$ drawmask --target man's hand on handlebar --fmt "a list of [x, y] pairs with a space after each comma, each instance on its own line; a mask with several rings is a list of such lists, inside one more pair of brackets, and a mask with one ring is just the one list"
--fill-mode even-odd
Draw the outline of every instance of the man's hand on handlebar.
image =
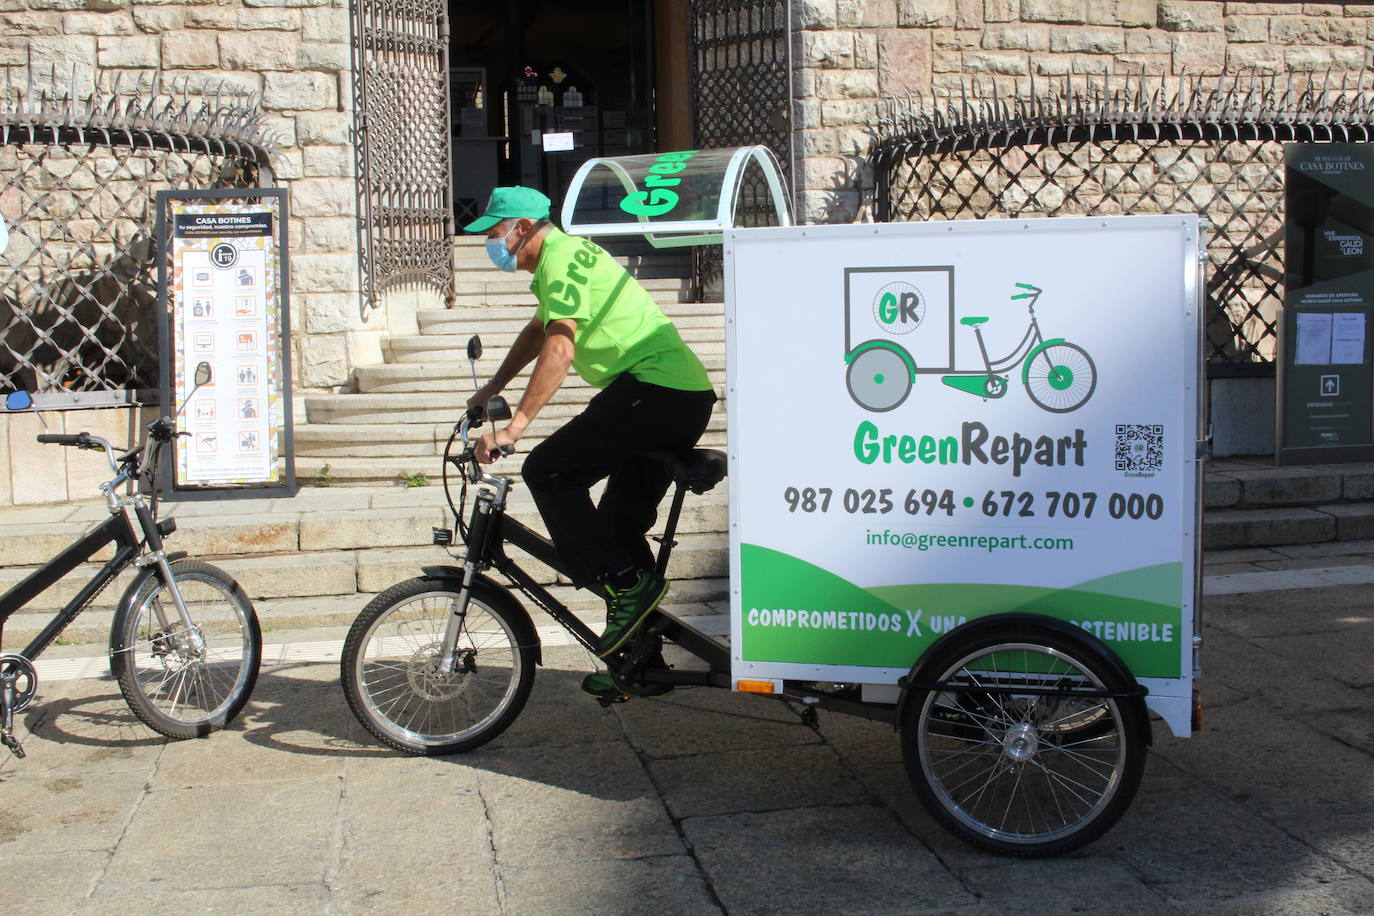
[[474, 454], [479, 464], [489, 464], [493, 462], [504, 454], [510, 454], [514, 449], [517, 439], [507, 428], [485, 431], [478, 440], [474, 448]]
[[503, 390], [503, 386], [497, 384], [493, 381], [486, 384], [466, 400], [466, 407], [470, 408], [475, 407], [481, 407], [484, 411], [486, 405], [491, 398], [499, 394]]

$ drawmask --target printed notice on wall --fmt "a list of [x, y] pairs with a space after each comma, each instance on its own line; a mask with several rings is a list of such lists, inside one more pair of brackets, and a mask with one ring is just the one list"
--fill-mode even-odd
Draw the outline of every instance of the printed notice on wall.
[[1297, 337], [1294, 361], [1296, 365], [1319, 365], [1360, 364], [1363, 360], [1365, 346], [1366, 322], [1364, 313], [1298, 312], [1296, 321]]
[[1302, 312], [1297, 315], [1297, 346], [1295, 360], [1296, 364], [1331, 364], [1332, 315], [1328, 313]]
[[1360, 364], [1363, 360], [1366, 322], [1364, 313], [1337, 313], [1333, 315], [1331, 364]]
[[[187, 434], [177, 440], [175, 460], [177, 486], [226, 487], [281, 484], [284, 469], [283, 442], [286, 419], [283, 392], [282, 301], [279, 240], [280, 199], [268, 198], [260, 203], [222, 203], [173, 201], [170, 211], [168, 297], [171, 308], [173, 360], [171, 385], [173, 409], [182, 410], [177, 427]], [[204, 362], [210, 366], [210, 382], [195, 387], [196, 368]]]

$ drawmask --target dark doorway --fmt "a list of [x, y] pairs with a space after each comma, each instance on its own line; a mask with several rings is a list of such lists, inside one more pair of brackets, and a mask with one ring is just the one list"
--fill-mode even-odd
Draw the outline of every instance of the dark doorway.
[[449, 0], [454, 202], [460, 226], [483, 209], [492, 186], [519, 183], [541, 189], [553, 199], [556, 213], [572, 174], [588, 158], [654, 151], [654, 4], [643, 0], [528, 0]]

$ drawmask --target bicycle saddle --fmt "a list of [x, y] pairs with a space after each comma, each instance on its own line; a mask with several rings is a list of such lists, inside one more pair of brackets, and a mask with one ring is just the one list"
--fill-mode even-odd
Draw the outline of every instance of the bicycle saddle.
[[988, 317], [975, 316], [960, 318], [960, 323], [966, 326], [972, 327], [976, 327], [988, 321]]
[[726, 456], [722, 451], [711, 449], [691, 449], [687, 450], [656, 450], [645, 454], [662, 463], [671, 475], [675, 484], [680, 487], [685, 486], [697, 495], [709, 491], [726, 476], [728, 464]]

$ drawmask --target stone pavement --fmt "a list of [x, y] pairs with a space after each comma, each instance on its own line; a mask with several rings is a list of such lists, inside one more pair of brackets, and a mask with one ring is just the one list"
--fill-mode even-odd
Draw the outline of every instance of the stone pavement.
[[822, 712], [819, 734], [777, 700], [700, 689], [603, 710], [576, 690], [591, 659], [578, 648], [550, 648], [528, 709], [506, 734], [477, 752], [445, 759], [409, 759], [376, 747], [346, 709], [333, 663], [281, 663], [265, 668], [250, 707], [229, 730], [196, 742], [167, 742], [138, 726], [109, 679], [49, 680], [23, 719], [28, 759], [0, 761], [0, 849], [6, 914], [455, 912], [465, 914], [929, 913], [984, 914], [1042, 912], [1276, 914], [1374, 912], [1374, 584], [1312, 585], [1313, 568], [1268, 570], [1233, 554], [1213, 564], [1204, 606], [1206, 728], [1196, 739], [1177, 740], [1158, 722], [1140, 793], [1122, 821], [1097, 842], [1064, 860], [1016, 861], [981, 854], [954, 840], [928, 818], [907, 786], [895, 734], [883, 725]]

